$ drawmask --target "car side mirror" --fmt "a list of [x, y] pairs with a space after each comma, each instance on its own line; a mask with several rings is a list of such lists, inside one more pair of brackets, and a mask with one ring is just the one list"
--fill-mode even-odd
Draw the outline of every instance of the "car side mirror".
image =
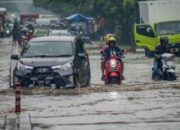
[[18, 60], [19, 59], [19, 55], [17, 54], [13, 54], [12, 56], [11, 54], [11, 59], [14, 60]]

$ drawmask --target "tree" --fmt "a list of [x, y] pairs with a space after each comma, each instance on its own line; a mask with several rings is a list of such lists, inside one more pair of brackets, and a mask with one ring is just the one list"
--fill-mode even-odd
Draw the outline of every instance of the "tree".
[[50, 9], [56, 13], [60, 14], [61, 16], [65, 16], [69, 15], [73, 13], [78, 13], [76, 12], [87, 14], [85, 15], [90, 15], [96, 18], [97, 19], [103, 18], [107, 20], [108, 22], [108, 26], [104, 26], [100, 28], [100, 33], [103, 34], [111, 32], [116, 34], [119, 41], [123, 43], [131, 44], [134, 48], [133, 39], [133, 25], [136, 20], [138, 16], [138, 9], [137, 2], [141, 0], [32, 0], [34, 1], [34, 5]]

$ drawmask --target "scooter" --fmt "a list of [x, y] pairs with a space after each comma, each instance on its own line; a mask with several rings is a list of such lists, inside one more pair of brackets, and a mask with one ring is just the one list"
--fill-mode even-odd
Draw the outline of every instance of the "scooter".
[[164, 80], [173, 81], [177, 79], [175, 78], [177, 78], [175, 69], [174, 56], [172, 53], [164, 53], [163, 55], [162, 53], [161, 59], [162, 57], [161, 62], [162, 60], [162, 69], [159, 68], [157, 72], [156, 80]]
[[116, 56], [112, 56], [106, 61], [105, 68], [105, 84], [121, 84], [121, 83], [123, 79], [123, 69], [122, 62], [121, 58], [120, 58]]
[[164, 80], [168, 80], [171, 81], [176, 80], [176, 73], [175, 69], [174, 56], [172, 53], [166, 53], [162, 54], [162, 64], [163, 68]]

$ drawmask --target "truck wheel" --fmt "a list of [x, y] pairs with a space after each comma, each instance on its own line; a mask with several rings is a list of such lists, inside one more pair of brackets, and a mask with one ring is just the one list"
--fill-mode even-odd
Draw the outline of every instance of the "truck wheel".
[[150, 57], [154, 57], [154, 52], [149, 50], [148, 48], [145, 48], [145, 56]]

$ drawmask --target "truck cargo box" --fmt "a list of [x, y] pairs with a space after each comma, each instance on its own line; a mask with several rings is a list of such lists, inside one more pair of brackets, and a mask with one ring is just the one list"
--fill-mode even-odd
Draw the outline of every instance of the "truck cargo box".
[[151, 25], [158, 22], [171, 21], [175, 21], [180, 20], [180, 14], [179, 16], [180, 8], [180, 0], [156, 0], [152, 1], [149, 1], [139, 2], [139, 7], [140, 17], [139, 19], [140, 23], [146, 24], [150, 24]]

